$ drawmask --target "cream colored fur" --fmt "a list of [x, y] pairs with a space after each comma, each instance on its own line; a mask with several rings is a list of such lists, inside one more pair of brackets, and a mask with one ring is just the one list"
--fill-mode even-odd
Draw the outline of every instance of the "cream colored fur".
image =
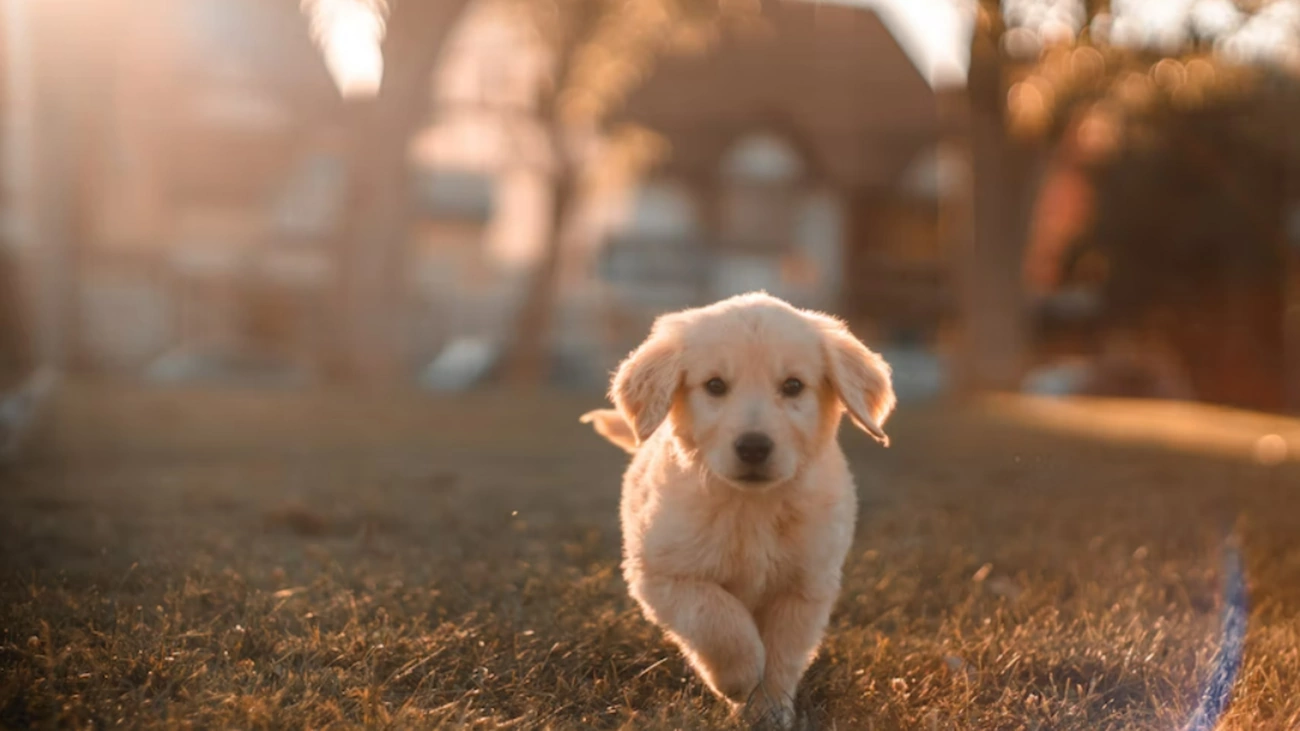
[[[839, 590], [842, 565], [853, 538], [857, 509], [855, 487], [835, 435], [843, 413], [882, 443], [888, 443], [882, 427], [895, 404], [888, 365], [832, 317], [800, 310], [766, 294], [750, 294], [658, 318], [648, 339], [622, 363], [613, 380], [611, 396], [619, 412], [599, 411], [583, 415], [601, 434], [634, 454], [624, 478], [621, 508], [625, 580], [647, 617], [661, 626], [710, 688], [741, 712], [788, 726], [794, 721], [794, 698], [799, 680], [817, 651]], [[758, 432], [771, 438], [771, 453], [759, 468], [738, 457], [737, 438]], [[792, 378], [805, 385], [797, 395], [782, 392]], [[724, 395], [709, 392], [712, 378], [726, 386]]]
[[614, 409], [601, 409], [587, 412], [580, 419], [580, 423], [591, 423], [595, 431], [612, 443], [630, 454], [635, 454], [637, 447], [637, 437], [620, 413]]

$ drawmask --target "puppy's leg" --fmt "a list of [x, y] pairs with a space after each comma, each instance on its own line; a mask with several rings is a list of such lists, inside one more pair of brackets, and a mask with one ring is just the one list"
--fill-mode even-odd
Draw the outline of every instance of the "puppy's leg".
[[759, 690], [750, 701], [747, 713], [770, 719], [784, 727], [789, 727], [795, 721], [794, 700], [799, 681], [814, 656], [823, 636], [835, 598], [811, 598], [795, 593], [786, 593], [773, 598], [757, 613], [757, 622], [765, 649], [765, 664], [764, 677]]
[[709, 582], [658, 577], [642, 577], [631, 586], [632, 594], [642, 605], [652, 620], [664, 627], [711, 689], [734, 704], [744, 703], [761, 682], [764, 668], [764, 646], [752, 617], [741, 603], [719, 585]]

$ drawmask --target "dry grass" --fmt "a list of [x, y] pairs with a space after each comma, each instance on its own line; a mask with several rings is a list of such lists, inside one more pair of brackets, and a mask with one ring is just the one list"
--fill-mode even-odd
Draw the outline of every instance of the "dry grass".
[[[74, 384], [61, 396], [29, 460], [0, 474], [0, 725], [255, 728], [333, 727], [570, 728], [695, 728], [726, 725], [725, 713], [627, 599], [617, 569], [616, 490], [624, 456], [575, 421], [590, 399], [485, 394], [445, 401], [332, 394], [143, 392]], [[950, 412], [932, 408], [904, 411], [893, 424], [895, 448], [883, 452], [845, 433], [863, 496], [859, 535], [824, 652], [804, 681], [800, 703], [814, 727], [829, 729], [1177, 729], [1192, 711], [1216, 645], [1220, 539], [1234, 522], [1244, 538], [1253, 601], [1246, 659], [1225, 729], [1293, 729], [1300, 724], [1300, 474], [1294, 462], [1268, 471], [1231, 450], [1150, 445], [1039, 428], [1041, 413], [989, 408]], [[1220, 421], [1182, 411], [1179, 419]]]

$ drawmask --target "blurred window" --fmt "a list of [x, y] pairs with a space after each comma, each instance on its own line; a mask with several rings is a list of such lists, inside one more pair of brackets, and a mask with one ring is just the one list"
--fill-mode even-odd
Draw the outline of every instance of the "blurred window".
[[805, 178], [805, 164], [798, 152], [788, 143], [776, 135], [761, 133], [742, 138], [724, 156], [721, 170], [723, 181], [721, 224], [722, 243], [725, 247], [758, 252], [779, 252], [788, 246], [793, 232], [796, 209]]

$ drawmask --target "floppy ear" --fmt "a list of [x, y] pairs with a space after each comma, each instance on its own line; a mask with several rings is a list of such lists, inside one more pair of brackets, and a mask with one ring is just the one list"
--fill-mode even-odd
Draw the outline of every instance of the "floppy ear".
[[823, 324], [823, 336], [830, 380], [844, 406], [855, 424], [885, 446], [890, 444], [882, 426], [896, 405], [896, 398], [892, 387], [890, 366], [876, 353], [869, 349], [848, 331], [842, 323], [828, 318]]
[[611, 384], [610, 397], [634, 433], [638, 443], [647, 440], [666, 419], [672, 407], [673, 399], [681, 381], [680, 349], [677, 336], [661, 318], [653, 328], [650, 337], [621, 363]]

